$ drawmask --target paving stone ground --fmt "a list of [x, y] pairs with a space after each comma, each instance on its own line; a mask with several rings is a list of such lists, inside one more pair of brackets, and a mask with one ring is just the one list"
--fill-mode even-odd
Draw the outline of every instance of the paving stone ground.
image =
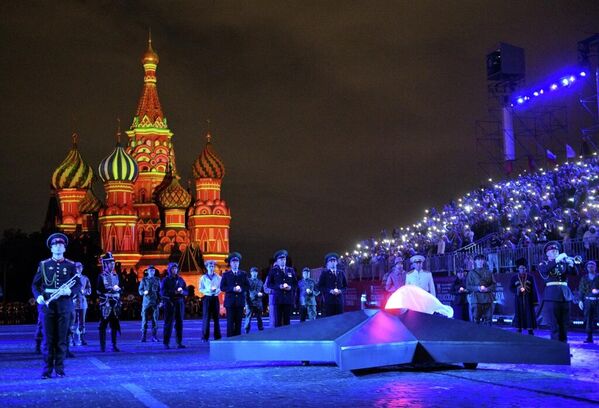
[[[475, 370], [467, 370], [459, 366], [416, 367], [400, 366], [354, 372], [341, 371], [335, 364], [314, 363], [309, 366], [287, 362], [249, 362], [227, 363], [209, 360], [209, 344], [200, 342], [201, 321], [188, 319], [184, 324], [184, 342], [188, 348], [165, 350], [161, 343], [139, 343], [139, 322], [122, 322], [123, 334], [119, 341], [120, 353], [109, 352], [101, 353], [98, 346], [97, 323], [89, 323], [89, 345], [73, 348], [76, 358], [66, 360], [66, 378], [41, 379], [42, 359], [33, 353], [34, 325], [0, 326], [0, 407], [238, 407], [394, 407], [585, 407], [599, 405], [599, 344], [589, 345], [582, 343], [584, 333], [570, 332], [572, 366], [482, 364]], [[538, 336], [547, 337], [547, 331], [539, 331]]]

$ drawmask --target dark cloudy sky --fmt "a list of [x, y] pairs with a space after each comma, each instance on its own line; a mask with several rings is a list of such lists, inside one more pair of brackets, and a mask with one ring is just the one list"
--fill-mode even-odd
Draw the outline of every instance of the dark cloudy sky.
[[[501, 40], [526, 48], [528, 83], [533, 83], [576, 61], [576, 43], [599, 30], [599, 8], [596, 1], [294, 1], [165, 1], [91, 2], [87, 1], [3, 1], [0, 20], [0, 83], [2, 130], [0, 228], [17, 227], [29, 232], [40, 230], [46, 210], [51, 172], [68, 153], [74, 115], [83, 158], [94, 167], [113, 149], [117, 115], [128, 127], [136, 108], [144, 75], [139, 59], [146, 49], [147, 31], [151, 25], [154, 47], [160, 57], [157, 88], [174, 140], [178, 167], [184, 178], [191, 176], [190, 167], [204, 145], [207, 118], [211, 119], [215, 147], [227, 167], [222, 193], [232, 209], [231, 248], [245, 253], [247, 262], [263, 264], [276, 248], [287, 247], [298, 265], [318, 266], [325, 251], [342, 251], [385, 228], [410, 224], [422, 216], [425, 207], [437, 206], [475, 187], [482, 176], [476, 174], [474, 121], [486, 117], [485, 55]], [[579, 109], [571, 98], [566, 102], [574, 116]], [[570, 121], [573, 135], [582, 124]]]

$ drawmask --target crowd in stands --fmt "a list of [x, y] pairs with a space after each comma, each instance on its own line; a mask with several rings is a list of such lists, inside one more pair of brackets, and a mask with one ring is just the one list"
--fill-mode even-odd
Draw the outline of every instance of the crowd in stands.
[[551, 240], [563, 241], [565, 248], [569, 241], [580, 240], [588, 250], [599, 246], [599, 202], [597, 198], [599, 185], [599, 160], [595, 154], [587, 159], [556, 165], [553, 169], [521, 174], [517, 178], [495, 183], [491, 181], [477, 189], [447, 204], [440, 210], [433, 208], [427, 209], [422, 220], [410, 226], [394, 228], [389, 236], [384, 229], [378, 239], [372, 238], [361, 241], [356, 248], [345, 253], [343, 261], [348, 268], [357, 267], [370, 269], [374, 276], [382, 276], [376, 269], [383, 270], [398, 257], [406, 259], [416, 254], [428, 256], [447, 254], [461, 249], [478, 240], [483, 240], [486, 247], [511, 249], [544, 243]]

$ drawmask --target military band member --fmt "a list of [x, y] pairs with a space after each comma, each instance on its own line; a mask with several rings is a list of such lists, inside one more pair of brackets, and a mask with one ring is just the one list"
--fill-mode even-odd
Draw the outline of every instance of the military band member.
[[110, 325], [111, 333], [112, 350], [116, 353], [120, 351], [117, 345], [117, 336], [121, 331], [119, 317], [122, 307], [122, 302], [120, 298], [122, 289], [120, 277], [115, 269], [115, 260], [110, 252], [108, 252], [101, 257], [103, 271], [98, 277], [97, 287], [96, 290], [99, 297], [98, 299], [101, 313], [101, 318], [99, 326], [100, 344], [100, 350], [105, 353], [106, 347], [106, 334], [108, 325]]
[[317, 316], [317, 297], [320, 293], [317, 288], [316, 282], [310, 278], [310, 268], [306, 267], [302, 270], [302, 278], [298, 283], [299, 300], [300, 310], [300, 322], [303, 322], [307, 320], [315, 320]]
[[264, 329], [262, 319], [263, 307], [263, 303], [262, 303], [264, 295], [263, 288], [263, 282], [258, 277], [258, 268], [253, 266], [250, 270], [249, 289], [247, 292], [246, 303], [246, 313], [244, 321], [244, 325], [245, 333], [250, 333], [251, 320], [255, 315], [257, 322], [257, 326], [260, 331]]
[[64, 234], [56, 233], [49, 236], [45, 243], [52, 253], [52, 257], [40, 262], [32, 283], [32, 292], [38, 304], [41, 317], [44, 339], [43, 343], [44, 365], [41, 378], [46, 379], [51, 377], [53, 370], [59, 378], [65, 376], [64, 363], [67, 347], [67, 338], [70, 320], [73, 309], [72, 292], [79, 291], [81, 287], [76, 274], [75, 263], [63, 257], [69, 240]]
[[340, 270], [337, 267], [339, 255], [335, 253], [329, 253], [324, 256], [325, 268], [320, 275], [317, 287], [319, 291], [324, 297], [324, 313], [327, 317], [344, 313], [344, 296], [347, 286], [347, 281], [344, 273]]
[[469, 292], [468, 297], [468, 301], [470, 305], [470, 315], [473, 322], [479, 324], [492, 325], [494, 294], [496, 287], [496, 283], [493, 273], [486, 267], [486, 256], [478, 253], [475, 257], [475, 267], [468, 274], [466, 280], [466, 288]]
[[451, 293], [453, 296], [452, 303], [452, 307], [454, 311], [454, 319], [459, 320], [470, 321], [470, 315], [468, 299], [467, 297], [468, 293], [466, 281], [466, 275], [464, 270], [460, 269], [457, 273], [454, 281], [452, 286]]
[[139, 283], [138, 292], [143, 298], [142, 302], [141, 319], [142, 317], [141, 329], [142, 333], [141, 342], [146, 342], [147, 338], [148, 318], [148, 314], [151, 318], [152, 326], [152, 342], [158, 342], [157, 333], [158, 320], [159, 316], [160, 292], [160, 279], [155, 276], [156, 270], [153, 265], [149, 265], [145, 275]]
[[545, 281], [545, 288], [543, 296], [543, 315], [547, 320], [551, 334], [551, 339], [564, 342], [567, 342], [567, 329], [569, 322], [569, 317], [570, 311], [569, 306], [573, 298], [572, 292], [568, 286], [567, 275], [577, 275], [573, 260], [564, 253], [560, 253], [560, 246], [558, 242], [552, 241], [545, 244], [544, 251], [547, 259], [539, 263], [539, 272], [541, 276]]
[[87, 345], [87, 342], [85, 338], [86, 328], [86, 315], [88, 306], [87, 297], [91, 295], [92, 289], [90, 281], [88, 277], [82, 273], [83, 271], [83, 265], [79, 262], [75, 262], [76, 271], [80, 281], [81, 287], [80, 291], [73, 294], [74, 311], [73, 314], [73, 322], [71, 328], [71, 332], [73, 335], [73, 345]]
[[225, 293], [224, 305], [226, 309], [227, 325], [227, 337], [231, 337], [240, 335], [244, 309], [246, 301], [246, 293], [249, 289], [249, 282], [245, 271], [239, 270], [239, 265], [242, 258], [241, 254], [237, 252], [233, 252], [228, 255], [226, 260], [230, 267], [230, 269], [224, 272], [221, 281], [220, 290]]
[[185, 348], [182, 342], [183, 328], [183, 321], [185, 310], [185, 298], [188, 294], [187, 286], [183, 278], [179, 276], [179, 267], [177, 263], [172, 262], [167, 265], [167, 276], [162, 280], [160, 291], [165, 310], [163, 337], [163, 344], [166, 349], [170, 349], [170, 340], [174, 324], [175, 325], [177, 349]]
[[403, 263], [403, 259], [400, 257], [396, 257], [392, 268], [390, 273], [389, 273], [385, 282], [385, 290], [389, 293], [394, 293], [398, 289], [403, 286], [406, 282], [406, 274], [404, 270]]
[[275, 327], [285, 326], [290, 324], [291, 313], [294, 303], [294, 291], [297, 287], [297, 278], [294, 269], [286, 266], [288, 252], [285, 250], [278, 250], [274, 255], [275, 263], [269, 272], [268, 277], [269, 288], [273, 290], [276, 314], [275, 317]]
[[220, 288], [221, 278], [215, 271], [216, 262], [213, 260], [208, 260], [204, 262], [206, 269], [206, 273], [201, 277], [199, 287], [200, 287], [200, 291], [203, 295], [202, 303], [203, 309], [203, 316], [202, 341], [207, 342], [210, 336], [210, 321], [213, 321], [213, 326], [214, 340], [219, 340], [221, 336], [219, 319], [220, 307], [219, 295], [221, 292]]
[[522, 258], [515, 261], [518, 269], [517, 273], [513, 276], [510, 282], [510, 291], [514, 293], [515, 299], [515, 312], [513, 324], [517, 329], [520, 334], [524, 328], [530, 335], [534, 335], [534, 330], [537, 326], [535, 308], [538, 304], [537, 293], [536, 287], [533, 276], [527, 273], [527, 260]]
[[584, 322], [587, 338], [583, 341], [586, 343], [593, 343], [593, 331], [596, 326], [597, 321], [599, 317], [599, 276], [596, 272], [596, 261], [588, 261], [586, 265], [587, 274], [582, 277], [579, 284], [580, 301], [584, 314]]

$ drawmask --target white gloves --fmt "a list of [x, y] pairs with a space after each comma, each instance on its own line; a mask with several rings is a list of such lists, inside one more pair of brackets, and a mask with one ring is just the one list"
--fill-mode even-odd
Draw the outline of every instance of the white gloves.
[[36, 302], [41, 305], [44, 304], [45, 301], [43, 295], [39, 295], [36, 299]]

